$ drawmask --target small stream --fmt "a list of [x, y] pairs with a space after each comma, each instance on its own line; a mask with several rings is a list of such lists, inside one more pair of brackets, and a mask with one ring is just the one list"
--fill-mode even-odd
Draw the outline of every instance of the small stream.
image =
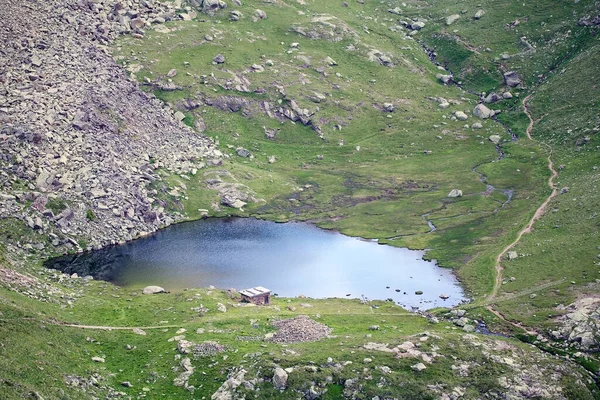
[[[134, 289], [148, 285], [159, 285], [170, 291], [186, 288], [215, 286], [222, 289], [234, 288], [239, 290], [256, 286], [263, 286], [284, 297], [306, 296], [316, 298], [364, 298], [372, 300], [390, 300], [408, 309], [415, 308], [423, 310], [435, 307], [451, 307], [467, 300], [452, 270], [438, 267], [436, 263], [423, 260], [424, 251], [416, 251], [379, 244], [375, 241], [349, 237], [334, 231], [322, 230], [308, 223], [292, 222], [282, 224], [248, 218], [215, 218], [173, 225], [149, 237], [136, 240], [121, 246], [116, 246], [92, 252], [62, 257], [46, 261], [46, 266], [71, 274], [88, 275]], [[441, 294], [450, 296], [447, 300], [440, 299]]]

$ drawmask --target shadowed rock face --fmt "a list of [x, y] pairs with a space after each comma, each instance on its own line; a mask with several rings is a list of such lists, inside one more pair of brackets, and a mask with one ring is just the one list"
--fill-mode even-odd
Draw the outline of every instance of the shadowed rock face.
[[[163, 205], [146, 186], [159, 178], [154, 171], [160, 167], [179, 174], [203, 167], [202, 159], [219, 159], [211, 141], [190, 131], [187, 127], [173, 118], [172, 112], [164, 110], [161, 102], [142, 92], [116, 64], [103, 46], [122, 33], [134, 32], [140, 28], [126, 19], [124, 11], [138, 15], [139, 25], [145, 27], [147, 21], [163, 22], [175, 15], [171, 5], [154, 4], [146, 9], [145, 2], [131, 6], [133, 10], [123, 9], [128, 6], [114, 0], [102, 2], [52, 1], [30, 3], [18, 2], [3, 5], [0, 15], [3, 21], [1, 29], [0, 76], [3, 86], [0, 104], [0, 148], [2, 173], [11, 181], [18, 178], [23, 185], [17, 190], [5, 185], [8, 195], [0, 199], [0, 217], [15, 216], [23, 219], [41, 217], [43, 230], [61, 227], [59, 243], [76, 246], [75, 237], [86, 237], [92, 247], [128, 240], [142, 233], [155, 231], [159, 226], [171, 224], [177, 217], [165, 213]], [[42, 195], [46, 197], [57, 197], [67, 205], [68, 211], [61, 218], [34, 208], [26, 208], [23, 214], [18, 203], [26, 198], [35, 199]]]

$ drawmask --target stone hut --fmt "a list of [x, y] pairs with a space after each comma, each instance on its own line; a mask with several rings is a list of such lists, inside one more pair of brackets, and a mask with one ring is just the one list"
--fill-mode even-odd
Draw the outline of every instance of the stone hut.
[[253, 303], [257, 305], [266, 305], [270, 303], [270, 296], [271, 292], [270, 290], [260, 286], [252, 288], [239, 291], [242, 297], [242, 301], [245, 302]]

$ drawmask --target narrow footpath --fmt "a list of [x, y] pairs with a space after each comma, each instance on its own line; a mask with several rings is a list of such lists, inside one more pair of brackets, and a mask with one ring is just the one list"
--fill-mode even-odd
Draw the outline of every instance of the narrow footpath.
[[[494, 287], [491, 293], [488, 295], [487, 302], [493, 301], [496, 297], [502, 284], [503, 278], [503, 272], [504, 268], [500, 263], [508, 251], [515, 247], [525, 233], [530, 233], [535, 222], [543, 215], [548, 204], [558, 193], [553, 181], [558, 177], [558, 173], [554, 167], [552, 160], [552, 148], [547, 145], [549, 150], [548, 161], [548, 169], [552, 172], [547, 183], [551, 189], [551, 193], [538, 208], [527, 224], [519, 231], [515, 240], [504, 248], [500, 254], [496, 258], [496, 263], [495, 267], [496, 277]], [[532, 95], [529, 95], [523, 99], [522, 103], [525, 113], [529, 119], [529, 124], [526, 130], [527, 138], [533, 141], [531, 134], [535, 122], [530, 113], [527, 104]], [[503, 320], [508, 322], [515, 326], [525, 330], [533, 335], [536, 331], [529, 331], [519, 324], [508, 321], [497, 311], [493, 309], [491, 305], [487, 305], [487, 309]]]

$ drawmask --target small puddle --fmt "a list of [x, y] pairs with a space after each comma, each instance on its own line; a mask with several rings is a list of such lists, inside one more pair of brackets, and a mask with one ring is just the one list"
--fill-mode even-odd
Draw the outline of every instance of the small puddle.
[[[437, 307], [452, 307], [467, 299], [451, 270], [438, 267], [436, 263], [422, 260], [424, 252], [377, 244], [373, 241], [345, 236], [337, 232], [320, 229], [308, 223], [292, 222], [283, 224], [247, 218], [216, 218], [174, 225], [146, 238], [96, 251], [48, 260], [45, 265], [70, 274], [89, 275], [124, 286], [158, 285], [170, 290], [214, 285], [219, 288], [231, 288], [242, 289], [257, 286], [267, 287], [280, 296], [291, 297], [302, 295], [315, 298], [366, 298], [372, 300], [390, 299], [406, 308], [417, 307], [422, 310]], [[450, 296], [447, 300], [440, 299], [441, 294]]]

